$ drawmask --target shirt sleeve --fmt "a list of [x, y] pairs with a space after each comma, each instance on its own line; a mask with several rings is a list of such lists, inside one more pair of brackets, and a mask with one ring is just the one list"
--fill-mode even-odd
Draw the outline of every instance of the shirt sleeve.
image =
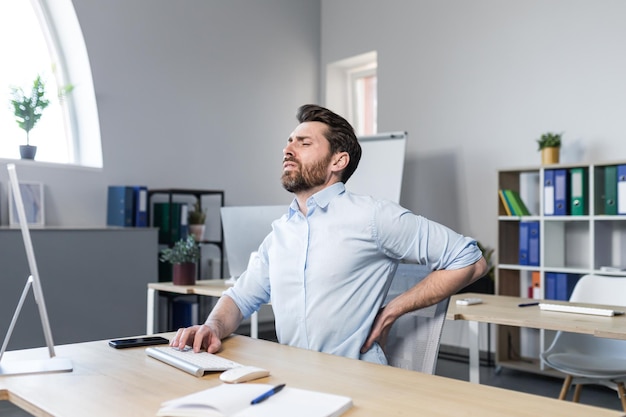
[[414, 214], [408, 210], [394, 203], [382, 201], [377, 204], [374, 216], [374, 232], [380, 248], [386, 255], [396, 259], [426, 265], [433, 270], [448, 269], [459, 269], [474, 264], [483, 256], [474, 239], [462, 235], [443, 225]]
[[237, 280], [234, 286], [223, 293], [228, 296], [233, 300], [240, 310], [244, 318], [248, 318], [264, 304], [270, 302], [270, 291], [268, 267], [261, 254], [258, 251], [251, 259], [247, 269]]

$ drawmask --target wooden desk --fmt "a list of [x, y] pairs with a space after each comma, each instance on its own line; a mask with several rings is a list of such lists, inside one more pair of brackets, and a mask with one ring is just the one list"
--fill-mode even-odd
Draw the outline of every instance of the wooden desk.
[[[198, 280], [195, 285], [186, 286], [180, 285], [175, 285], [171, 282], [149, 283], [147, 293], [147, 316], [146, 330], [147, 334], [153, 334], [157, 331], [154, 317], [158, 317], [158, 292], [164, 292], [176, 294], [199, 295], [220, 298], [222, 293], [232, 286], [231, 281], [224, 279], [213, 279], [211, 280]], [[250, 333], [253, 338], [258, 338], [258, 314], [254, 313], [251, 317], [251, 331]]]
[[[554, 417], [614, 417], [624, 415], [617, 411], [568, 402], [391, 367], [280, 345], [276, 343], [242, 336], [234, 336], [225, 340], [222, 355], [240, 363], [261, 366], [271, 370], [271, 376], [255, 382], [273, 384], [284, 383], [294, 387], [350, 396], [355, 406], [343, 415], [347, 417], [413, 416], [422, 415], [432, 416], [533, 417], [542, 415]], [[154, 416], [161, 402], [219, 385], [218, 373], [197, 378], [147, 356], [142, 348], [118, 350], [109, 347], [106, 340], [77, 344], [57, 346], [57, 355], [71, 358], [75, 371], [67, 373], [26, 375], [0, 378], [0, 399], [8, 400], [37, 416], [73, 417], [128, 416], [133, 417]], [[7, 352], [6, 360], [46, 355], [43, 349]]]
[[[470, 354], [470, 381], [479, 383], [479, 322], [503, 325], [590, 334], [599, 337], [606, 337], [620, 339], [626, 339], [626, 315], [609, 317], [546, 311], [540, 310], [538, 306], [520, 308], [517, 304], [539, 301], [525, 298], [481, 294], [467, 293], [453, 296], [450, 302], [446, 318], [450, 320], [464, 320], [468, 321], [470, 336], [469, 346]], [[460, 306], [455, 303], [457, 298], [477, 297], [483, 300], [482, 304], [466, 306]], [[550, 300], [545, 302], [557, 304], [569, 304], [593, 307], [606, 307], [618, 310], [623, 310], [624, 306], [603, 306], [581, 303], [572, 303]]]

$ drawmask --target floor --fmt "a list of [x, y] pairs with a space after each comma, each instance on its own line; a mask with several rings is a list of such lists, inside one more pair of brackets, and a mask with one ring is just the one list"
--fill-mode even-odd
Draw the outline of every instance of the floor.
[[[562, 383], [560, 379], [506, 369], [498, 370], [493, 366], [482, 365], [480, 378], [482, 384], [530, 393], [555, 398], [559, 395]], [[616, 391], [600, 386], [585, 386], [582, 391], [580, 403], [618, 410], [622, 410]], [[436, 375], [463, 380], [468, 380], [469, 366], [466, 359], [453, 357], [448, 358], [440, 356], [437, 365]], [[19, 409], [7, 401], [0, 401], [0, 417], [26, 417], [32, 415]]]
[[[563, 383], [562, 379], [508, 369], [498, 369], [494, 366], [480, 365], [480, 380], [481, 384], [503, 388], [554, 398], [558, 398]], [[603, 386], [588, 385], [583, 387], [580, 398], [580, 403], [622, 411], [621, 403], [616, 391]], [[435, 373], [438, 375], [468, 381], [469, 367], [466, 359], [462, 360], [442, 358], [440, 354]], [[573, 387], [568, 394], [568, 401], [573, 397]]]

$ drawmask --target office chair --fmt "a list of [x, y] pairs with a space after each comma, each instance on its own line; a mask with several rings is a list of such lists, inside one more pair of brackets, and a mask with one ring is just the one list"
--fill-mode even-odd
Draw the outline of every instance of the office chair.
[[[558, 331], [552, 344], [541, 356], [543, 362], [554, 369], [567, 375], [560, 393], [559, 399], [565, 400], [569, 389], [572, 384], [576, 385], [573, 398], [573, 402], [578, 402], [583, 384], [590, 384], [603, 385], [617, 390], [624, 410], [626, 412], [626, 401], [624, 383], [626, 379], [626, 341], [597, 337], [591, 335]], [[579, 280], [574, 289], [569, 301], [602, 304], [626, 306], [626, 277], [611, 277], [586, 275]]]
[[[395, 322], [390, 331], [384, 349], [389, 365], [430, 374], [434, 374], [436, 366], [441, 337], [449, 300], [447, 298], [435, 305], [409, 313], [401, 317]], [[412, 287], [424, 278], [430, 271], [422, 265], [400, 264], [393, 279], [385, 304], [399, 294]]]

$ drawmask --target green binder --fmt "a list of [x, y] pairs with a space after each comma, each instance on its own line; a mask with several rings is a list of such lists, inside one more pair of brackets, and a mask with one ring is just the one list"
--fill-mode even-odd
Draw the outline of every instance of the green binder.
[[153, 226], [159, 228], [158, 238], [159, 244], [163, 244], [172, 245], [177, 241], [186, 237], [183, 226], [181, 228], [181, 215], [183, 203], [173, 202], [170, 210], [170, 203], [155, 203], [154, 205]]
[[605, 166], [605, 176], [604, 180], [605, 184], [604, 195], [604, 214], [609, 215], [617, 215], [617, 166]]
[[584, 215], [588, 214], [588, 189], [587, 170], [583, 168], [570, 168], [569, 173], [570, 177], [569, 181], [570, 187], [570, 215]]

